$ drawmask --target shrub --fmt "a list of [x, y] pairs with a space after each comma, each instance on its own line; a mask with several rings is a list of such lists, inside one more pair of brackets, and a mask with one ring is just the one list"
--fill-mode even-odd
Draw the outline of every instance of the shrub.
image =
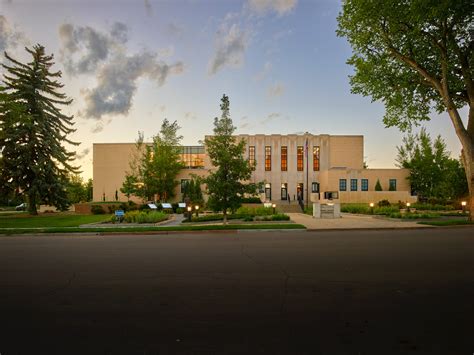
[[370, 211], [368, 205], [364, 204], [345, 204], [341, 206], [341, 212], [357, 214], [366, 214], [370, 213]]
[[254, 220], [254, 217], [250, 216], [245, 216], [243, 220], [244, 221], [249, 222]]
[[185, 208], [179, 207], [178, 207], [175, 212], [177, 214], [182, 214], [186, 211]]
[[103, 206], [97, 205], [91, 205], [91, 213], [94, 214], [105, 214], [105, 212], [103, 208], [101, 207]]
[[425, 210], [438, 211], [442, 211], [444, 210], [449, 211], [454, 210], [454, 206], [450, 205], [445, 205], [424, 203], [414, 203], [412, 206], [412, 207], [417, 209], [418, 210]]
[[259, 207], [253, 208], [255, 207], [240, 207], [236, 212], [236, 214], [240, 215], [257, 216], [272, 215], [273, 213], [273, 208], [271, 207]]
[[374, 189], [376, 190], [374, 191], [382, 191], [382, 187], [378, 178], [377, 181]]
[[388, 215], [392, 213], [399, 213], [399, 209], [398, 206], [386, 206], [382, 207], [379, 207], [374, 209], [374, 214], [379, 215]]
[[168, 219], [168, 215], [165, 213], [158, 211], [145, 212], [143, 211], [130, 211], [125, 214], [124, 219], [126, 222], [131, 223], [155, 223], [163, 221], [167, 219]]
[[378, 202], [378, 207], [387, 207], [391, 206], [390, 202], [387, 200], [385, 199]]
[[274, 221], [283, 221], [290, 220], [290, 217], [288, 215], [281, 213], [280, 214], [276, 214], [271, 216], [271, 220]]
[[256, 204], [261, 204], [261, 201], [259, 197], [243, 197], [245, 198], [241, 198], [241, 203]]

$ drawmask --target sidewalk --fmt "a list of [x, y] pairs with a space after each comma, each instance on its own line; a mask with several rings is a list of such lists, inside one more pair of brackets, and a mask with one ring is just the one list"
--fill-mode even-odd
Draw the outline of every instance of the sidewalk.
[[305, 214], [299, 213], [287, 213], [293, 222], [304, 225], [308, 229], [312, 230], [323, 229], [392, 229], [415, 228], [433, 228], [432, 226], [422, 225], [412, 221], [392, 220], [384, 219], [373, 216], [365, 215], [358, 215], [343, 213], [341, 218], [330, 219], [324, 218], [317, 219]]

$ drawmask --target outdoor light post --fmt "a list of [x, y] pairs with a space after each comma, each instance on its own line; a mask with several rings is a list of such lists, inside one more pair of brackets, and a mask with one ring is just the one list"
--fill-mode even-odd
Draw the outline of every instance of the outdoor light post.
[[372, 202], [369, 204], [370, 208], [370, 213], [373, 214], [374, 212], [374, 203]]
[[196, 213], [196, 217], [198, 217], [198, 215], [199, 205], [196, 205], [195, 208]]
[[465, 212], [465, 208], [467, 204], [467, 203], [466, 201], [462, 201], [461, 203], [462, 209], [462, 213], [464, 216]]
[[274, 214], [275, 214], [276, 206], [275, 202], [273, 205], [272, 203], [273, 213]]
[[192, 207], [190, 206], [187, 207], [188, 215], [188, 219], [190, 223], [191, 221], [192, 214], [191, 210], [192, 212]]

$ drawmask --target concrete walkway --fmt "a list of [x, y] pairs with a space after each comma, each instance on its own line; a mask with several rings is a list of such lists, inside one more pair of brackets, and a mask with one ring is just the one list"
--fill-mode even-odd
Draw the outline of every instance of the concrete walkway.
[[432, 228], [432, 226], [422, 225], [412, 221], [385, 219], [378, 217], [367, 215], [356, 215], [343, 213], [341, 218], [330, 219], [324, 218], [317, 219], [305, 214], [299, 213], [287, 213], [293, 222], [304, 225], [308, 229], [322, 229], [326, 230], [331, 229], [387, 229], [420, 228]]

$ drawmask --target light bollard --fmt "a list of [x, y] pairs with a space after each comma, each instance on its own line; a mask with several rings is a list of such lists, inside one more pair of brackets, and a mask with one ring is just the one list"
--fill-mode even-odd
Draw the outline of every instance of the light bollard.
[[190, 206], [187, 207], [188, 215], [188, 219], [190, 223], [191, 221], [192, 214], [191, 210], [192, 212], [192, 207]]
[[198, 214], [199, 209], [199, 205], [196, 205], [195, 207], [196, 217], [200, 216]]
[[374, 204], [372, 201], [369, 205], [370, 209], [370, 213], [373, 214], [374, 212]]

